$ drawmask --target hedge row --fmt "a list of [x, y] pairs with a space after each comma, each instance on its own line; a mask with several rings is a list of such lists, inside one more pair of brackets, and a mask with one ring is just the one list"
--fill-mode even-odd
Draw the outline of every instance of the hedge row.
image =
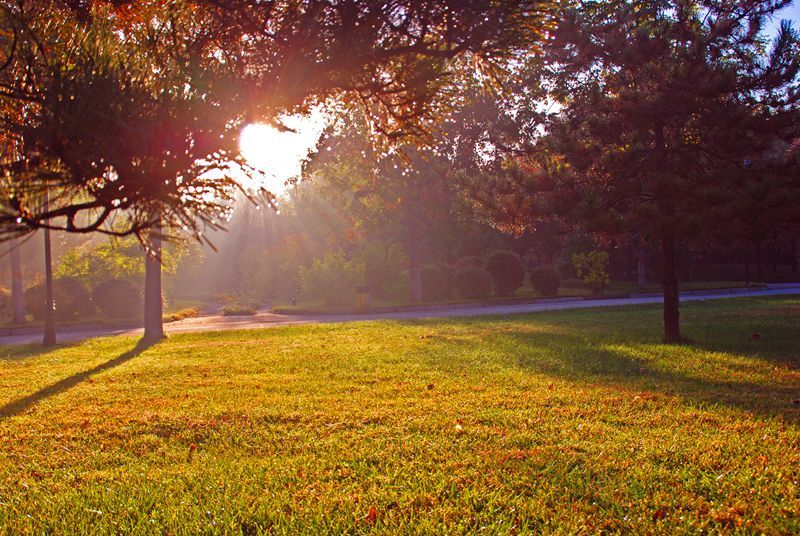
[[[515, 253], [508, 251], [498, 251], [491, 254], [484, 262], [480, 257], [474, 256], [463, 257], [451, 265], [441, 263], [425, 266], [421, 274], [423, 299], [428, 302], [443, 301], [456, 297], [467, 299], [483, 299], [493, 294], [500, 297], [510, 296], [523, 285], [525, 277], [525, 269], [521, 260]], [[553, 267], [539, 267], [532, 270], [529, 277], [534, 290], [542, 296], [551, 296], [557, 294], [560, 283], [559, 273]]]
[[[54, 281], [53, 286], [53, 295], [55, 306], [55, 315], [57, 320], [62, 321], [92, 316], [98, 311], [108, 318], [128, 318], [139, 315], [142, 309], [143, 300], [141, 291], [134, 285], [124, 280], [108, 280], [97, 285], [91, 293], [87, 290], [79, 280], [74, 278], [61, 278]], [[26, 311], [38, 321], [44, 318], [46, 296], [44, 284], [37, 284], [27, 289], [24, 293]]]

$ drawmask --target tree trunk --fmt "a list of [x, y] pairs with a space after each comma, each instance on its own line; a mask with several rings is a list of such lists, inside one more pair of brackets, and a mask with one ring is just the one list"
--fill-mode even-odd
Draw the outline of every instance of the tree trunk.
[[760, 240], [756, 242], [756, 274], [759, 282], [763, 281], [763, 264], [762, 245]]
[[771, 255], [771, 264], [773, 273], [777, 275], [778, 269], [778, 264], [782, 254], [781, 244], [778, 240], [774, 240], [770, 249]]
[[693, 262], [692, 258], [691, 253], [688, 249], [684, 249], [684, 274], [683, 282], [694, 282], [693, 273]]
[[421, 258], [419, 242], [419, 229], [417, 219], [413, 211], [409, 211], [407, 223], [407, 235], [406, 246], [409, 259], [410, 298], [412, 303], [417, 304], [421, 303], [423, 299], [422, 293], [421, 272]]
[[163, 322], [163, 307], [161, 281], [162, 266], [161, 261], [161, 246], [160, 227], [155, 227], [151, 235], [151, 250], [147, 253], [145, 263], [144, 321], [144, 333], [143, 340], [151, 344], [164, 339]]
[[750, 287], [751, 281], [751, 272], [750, 251], [750, 247], [749, 243], [745, 243], [745, 280], [746, 286]]
[[668, 343], [681, 342], [680, 329], [679, 294], [679, 286], [676, 268], [675, 245], [673, 238], [666, 238], [662, 240], [662, 275], [663, 299], [664, 341]]
[[647, 277], [646, 275], [647, 267], [646, 263], [647, 259], [645, 243], [643, 238], [639, 235], [637, 242], [637, 287], [642, 290], [647, 284]]
[[52, 259], [50, 229], [44, 228], [44, 235], [45, 278], [45, 299], [44, 322], [44, 332], [42, 344], [47, 347], [54, 346], [57, 342], [57, 338], [55, 324], [55, 307], [53, 291]]
[[800, 260], [798, 259], [797, 242], [797, 237], [792, 235], [791, 242], [791, 259], [792, 273], [797, 273], [800, 265]]
[[16, 239], [11, 241], [10, 257], [10, 261], [12, 300], [12, 314], [14, 323], [20, 324], [25, 322], [25, 308], [23, 290], [23, 284], [19, 244]]

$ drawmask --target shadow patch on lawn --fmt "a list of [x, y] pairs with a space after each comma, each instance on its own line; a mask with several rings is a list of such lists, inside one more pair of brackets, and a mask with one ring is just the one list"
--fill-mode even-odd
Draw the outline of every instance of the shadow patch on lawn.
[[[450, 344], [467, 344], [469, 352], [479, 353], [483, 344], [500, 350], [508, 357], [510, 366], [569, 381], [618, 387], [629, 390], [655, 391], [699, 404], [717, 404], [739, 409], [768, 418], [779, 418], [791, 423], [800, 423], [800, 405], [796, 402], [800, 393], [800, 385], [772, 385], [768, 381], [760, 382], [729, 380], [723, 376], [737, 372], [737, 365], [721, 364], [718, 379], [698, 376], [678, 370], [666, 370], [650, 359], [640, 359], [596, 341], [576, 335], [574, 329], [557, 332], [505, 332], [493, 334], [471, 341], [449, 341]], [[752, 357], [774, 363], [783, 363], [786, 355], [742, 352], [741, 350], [729, 355]], [[687, 346], [685, 352], [719, 352], [719, 345], [711, 344], [707, 346], [697, 344]], [[621, 347], [636, 348], [642, 344], [640, 340]], [[448, 368], [444, 362], [438, 364]]]
[[[578, 383], [603, 385], [628, 390], [654, 391], [702, 405], [719, 405], [739, 409], [767, 418], [777, 418], [792, 423], [800, 423], [800, 383], [787, 375], [800, 368], [800, 310], [787, 308], [797, 300], [782, 298], [735, 300], [728, 302], [691, 302], [682, 306], [684, 332], [693, 342], [686, 345], [661, 345], [660, 305], [591, 310], [562, 311], [505, 317], [473, 317], [466, 322], [450, 319], [403, 322], [410, 327], [451, 327], [462, 336], [431, 338], [431, 347], [425, 350], [429, 365], [448, 373], [465, 374], [490, 372], [493, 367], [511, 367]], [[497, 356], [488, 360], [482, 357], [488, 347]], [[771, 371], [783, 378], [771, 382]], [[709, 366], [703, 366], [703, 359], [712, 360]]]
[[21, 414], [37, 403], [68, 390], [97, 374], [121, 365], [136, 357], [154, 344], [140, 341], [135, 347], [115, 358], [86, 371], [75, 374], [59, 381], [32, 394], [8, 403], [0, 408], [0, 420]]
[[14, 345], [10, 345], [0, 349], [0, 361], [8, 361], [21, 360], [41, 356], [79, 345], [81, 341], [69, 341], [71, 342], [60, 343], [54, 347], [45, 347], [40, 344]]

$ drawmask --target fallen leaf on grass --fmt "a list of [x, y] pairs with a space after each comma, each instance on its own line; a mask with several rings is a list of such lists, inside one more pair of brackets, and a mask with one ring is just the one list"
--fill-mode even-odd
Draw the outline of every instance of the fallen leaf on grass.
[[375, 523], [377, 520], [378, 514], [376, 508], [373, 506], [371, 506], [365, 518], [367, 522], [371, 523]]

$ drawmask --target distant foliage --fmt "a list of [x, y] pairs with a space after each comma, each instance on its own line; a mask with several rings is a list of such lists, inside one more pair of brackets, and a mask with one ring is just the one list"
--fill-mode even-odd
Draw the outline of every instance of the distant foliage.
[[455, 277], [455, 287], [460, 297], [467, 299], [480, 299], [488, 297], [492, 291], [493, 282], [491, 274], [483, 268], [474, 266], [466, 266], [457, 271]]
[[531, 284], [536, 292], [542, 296], [555, 296], [558, 292], [560, 285], [560, 277], [558, 271], [554, 268], [550, 266], [540, 266], [532, 270], [529, 277]]
[[356, 288], [364, 282], [365, 271], [363, 263], [345, 259], [343, 254], [328, 253], [324, 258], [315, 260], [309, 268], [300, 268], [300, 278], [304, 295], [311, 300], [319, 300], [329, 305], [340, 306], [353, 304], [356, 296]]
[[134, 239], [127, 239], [116, 242], [108, 241], [98, 244], [91, 242], [67, 251], [57, 260], [54, 272], [55, 279], [71, 278], [78, 279], [89, 289], [94, 285], [104, 281], [124, 279], [130, 281], [139, 280], [144, 277], [144, 255], [140, 246]]
[[401, 277], [401, 273], [407, 265], [408, 261], [401, 247], [396, 244], [389, 245], [370, 243], [365, 243], [356, 256], [356, 262], [363, 262], [366, 284], [370, 289], [373, 296], [386, 298], [392, 295]]
[[522, 263], [518, 255], [513, 252], [500, 250], [495, 252], [490, 255], [486, 262], [485, 268], [492, 276], [495, 294], [498, 296], [510, 296], [523, 285], [525, 275], [525, 271]]
[[454, 264], [454, 266], [457, 270], [466, 267], [483, 267], [484, 265], [483, 259], [481, 257], [474, 255], [470, 255], [459, 258]]
[[430, 302], [441, 301], [449, 299], [451, 294], [451, 286], [448, 277], [450, 275], [445, 273], [441, 266], [437, 264], [424, 266], [421, 272], [423, 301]]
[[[58, 279], [73, 278], [79, 280], [86, 289], [93, 290], [95, 286], [102, 282], [114, 280], [124, 280], [139, 286], [144, 277], [144, 253], [140, 244], [132, 238], [105, 241], [99, 244], [91, 242], [65, 252], [57, 261], [54, 271], [54, 277]], [[162, 251], [162, 268], [165, 274], [174, 273], [181, 258], [185, 256], [188, 250], [187, 245], [176, 243], [166, 245]]]
[[604, 251], [594, 251], [587, 253], [577, 253], [572, 255], [572, 259], [576, 272], [577, 276], [597, 294], [601, 293], [606, 288], [610, 281], [608, 270], [609, 254]]
[[[70, 320], [93, 315], [95, 310], [90, 298], [89, 292], [77, 278], [62, 278], [54, 280], [54, 297], [56, 316], [56, 320]], [[45, 285], [41, 283], [27, 289], [24, 294], [26, 309], [37, 320], [44, 319], [45, 303]]]
[[102, 282], [95, 286], [92, 292], [92, 302], [104, 316], [112, 318], [129, 318], [139, 316], [143, 306], [143, 298], [141, 290], [135, 285], [125, 280], [117, 279], [113, 279]]

